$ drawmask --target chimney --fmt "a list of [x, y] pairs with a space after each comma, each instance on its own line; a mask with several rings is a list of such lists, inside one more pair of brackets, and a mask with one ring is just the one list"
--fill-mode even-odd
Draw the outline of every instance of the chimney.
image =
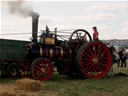
[[38, 21], [39, 15], [32, 15], [32, 36], [33, 40], [32, 38], [32, 43], [35, 44], [37, 43], [37, 39], [38, 29]]

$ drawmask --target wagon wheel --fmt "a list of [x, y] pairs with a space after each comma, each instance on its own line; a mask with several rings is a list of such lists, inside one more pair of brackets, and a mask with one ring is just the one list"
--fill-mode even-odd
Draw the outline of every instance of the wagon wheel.
[[83, 75], [88, 77], [89, 78], [93, 79], [97, 79], [105, 77], [109, 71], [111, 67], [112, 61], [112, 57], [110, 52], [106, 45], [100, 42], [98, 42], [94, 41], [94, 42], [87, 43], [81, 46], [77, 53], [76, 57], [76, 61], [79, 63], [77, 64], [80, 71]]
[[4, 73], [4, 70], [2, 66], [0, 64], [0, 77], [2, 77]]
[[19, 69], [19, 74], [21, 78], [30, 78], [31, 79], [32, 78], [31, 73], [31, 71], [29, 63], [21, 62], [23, 63], [20, 63], [18, 67]]
[[12, 63], [10, 64], [9, 64], [6, 71], [7, 71], [7, 75], [10, 77], [16, 77], [18, 74], [18, 69], [16, 64]]
[[90, 33], [83, 29], [78, 29], [74, 31], [71, 35], [69, 39], [70, 42], [72, 43], [76, 43], [82, 41], [89, 42], [87, 41], [92, 41], [91, 35], [89, 34]]
[[37, 80], [44, 81], [45, 81], [49, 80], [53, 73], [53, 68], [51, 62], [47, 59], [41, 58], [37, 58], [37, 59], [33, 61], [31, 68], [32, 72], [32, 77]]

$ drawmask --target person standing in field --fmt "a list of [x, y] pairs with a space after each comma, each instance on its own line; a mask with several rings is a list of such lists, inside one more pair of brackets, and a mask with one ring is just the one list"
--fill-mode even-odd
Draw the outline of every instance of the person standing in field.
[[123, 67], [123, 64], [125, 68], [126, 66], [126, 64], [127, 54], [124, 48], [122, 51], [123, 52], [122, 61], [121, 67]]
[[120, 60], [122, 65], [122, 60], [123, 52], [121, 49], [118, 53], [119, 57], [118, 63], [118, 67], [120, 67]]
[[93, 35], [93, 40], [95, 41], [99, 41], [99, 37], [98, 39], [99, 34], [97, 30], [97, 27], [93, 26], [95, 27], [92, 28], [94, 32]]

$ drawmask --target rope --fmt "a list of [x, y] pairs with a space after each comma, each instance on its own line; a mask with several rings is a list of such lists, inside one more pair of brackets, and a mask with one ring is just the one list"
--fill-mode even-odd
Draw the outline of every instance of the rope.
[[[0, 35], [21, 35], [32, 34], [32, 32], [28, 32], [26, 33], [13, 33], [1, 34]], [[71, 34], [71, 31], [67, 30], [59, 30], [56, 32], [62, 33]], [[55, 31], [51, 31], [49, 32], [53, 32]], [[43, 32], [39, 32], [37, 33], [41, 33]], [[69, 29], [72, 30], [74, 29]], [[43, 31], [43, 30], [42, 29], [42, 31]], [[65, 31], [65, 32], [64, 33], [64, 31]]]

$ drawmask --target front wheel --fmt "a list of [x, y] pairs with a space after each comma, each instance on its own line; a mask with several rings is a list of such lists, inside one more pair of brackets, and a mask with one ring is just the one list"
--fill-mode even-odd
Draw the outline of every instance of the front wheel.
[[101, 42], [96, 41], [92, 41], [94, 42], [87, 43], [81, 46], [77, 53], [76, 57], [77, 65], [81, 73], [85, 76], [92, 79], [99, 79], [105, 77], [109, 71], [111, 67], [112, 63], [112, 57], [110, 52], [107, 46]]
[[48, 59], [42, 58], [37, 58], [37, 59], [33, 61], [31, 68], [32, 74], [32, 76], [35, 80], [46, 81], [50, 79], [53, 73], [53, 68], [51, 63]]

